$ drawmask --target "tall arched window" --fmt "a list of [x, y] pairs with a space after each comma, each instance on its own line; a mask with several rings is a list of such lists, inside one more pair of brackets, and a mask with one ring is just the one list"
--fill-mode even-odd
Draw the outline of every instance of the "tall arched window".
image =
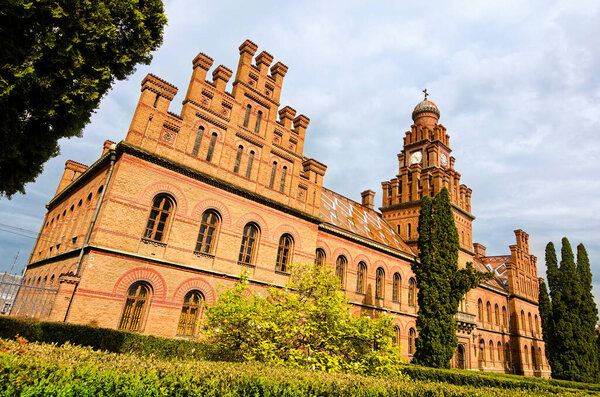
[[293, 248], [293, 239], [289, 234], [285, 234], [280, 237], [277, 256], [276, 263], [276, 271], [287, 272], [289, 269], [289, 264], [291, 259]]
[[411, 306], [416, 306], [416, 283], [413, 277], [409, 279], [408, 292], [408, 305]]
[[246, 110], [243, 125], [244, 127], [248, 127], [249, 119], [251, 111], [251, 105], [248, 104]]
[[270, 178], [269, 187], [272, 188], [273, 188], [275, 177], [277, 165], [277, 162], [273, 162], [272, 166], [272, 170]]
[[203, 126], [199, 126], [195, 140], [192, 153], [193, 156], [197, 156], [198, 154], [204, 132], [204, 128]]
[[540, 337], [540, 331], [538, 317], [536, 313], [535, 317], [534, 322], [535, 320], [535, 325], [536, 333], [537, 337]]
[[529, 352], [527, 344], [526, 346], [525, 344], [523, 352], [524, 360], [524, 366], [528, 367], [529, 365], [529, 358], [528, 354]]
[[506, 368], [510, 368], [511, 363], [510, 360], [511, 357], [510, 346], [508, 342], [507, 343], [506, 341], [504, 351], [505, 349], [505, 356]]
[[495, 318], [495, 324], [498, 328], [500, 325], [500, 315], [499, 308], [498, 304], [495, 304], [494, 310]]
[[538, 347], [538, 368], [541, 369], [542, 369], [544, 364], [543, 363], [543, 358], [542, 354], [541, 347]]
[[483, 307], [483, 303], [481, 299], [479, 299], [478, 302], [478, 317], [479, 321], [483, 324], [484, 320]]
[[498, 341], [497, 344], [497, 357], [499, 362], [501, 362], [503, 361], [502, 354], [502, 345], [500, 341]]
[[506, 328], [507, 328], [508, 324], [508, 320], [507, 311], [505, 306], [502, 306], [502, 311], [503, 323], [503, 327]]
[[531, 348], [531, 352], [532, 366], [533, 369], [537, 369], [537, 363], [535, 347], [532, 344]]
[[238, 173], [239, 171], [240, 164], [243, 151], [243, 146], [239, 144], [237, 152], [236, 157], [234, 168], [234, 173]]
[[240, 250], [238, 259], [238, 263], [245, 265], [252, 265], [253, 263], [259, 236], [259, 228], [253, 223], [248, 223], [244, 228]]
[[285, 180], [287, 171], [287, 167], [285, 166], [283, 166], [282, 172], [280, 185], [280, 189], [279, 190], [283, 192], [285, 185]]
[[119, 329], [131, 331], [139, 331], [141, 327], [145, 311], [150, 295], [150, 289], [147, 284], [140, 282], [136, 282], [130, 286], [119, 326]]
[[316, 251], [315, 264], [318, 266], [323, 267], [325, 264], [326, 259], [326, 255], [323, 249], [319, 248]]
[[492, 311], [490, 302], [488, 301], [486, 304], [487, 321], [490, 327], [491, 327], [492, 323]]
[[408, 352], [409, 356], [415, 355], [414, 354], [416, 349], [415, 346], [416, 332], [413, 327], [409, 329], [408, 344]]
[[489, 345], [488, 343], [489, 349], [490, 362], [493, 366], [494, 360], [494, 345], [492, 340], [489, 340]]
[[531, 313], [528, 313], [528, 323], [530, 331], [532, 336], [534, 335], [534, 330], [532, 318]]
[[211, 138], [208, 151], [207, 154], [206, 161], [209, 161], [209, 163], [212, 159], [213, 154], [216, 141], [217, 137], [217, 133], [213, 133], [211, 136]]
[[366, 264], [363, 262], [359, 262], [357, 272], [357, 290], [356, 288], [357, 293], [365, 293], [366, 270], [367, 270]]
[[375, 292], [376, 298], [383, 299], [384, 299], [384, 289], [385, 273], [383, 268], [379, 267], [376, 272], [376, 285]]
[[165, 236], [168, 225], [174, 209], [174, 202], [168, 195], [160, 194], [154, 198], [152, 208], [147, 222], [147, 226], [144, 234], [144, 238], [160, 242], [162, 242]]
[[393, 278], [393, 288], [392, 295], [393, 301], [398, 302], [400, 301], [401, 293], [401, 277], [399, 273], [394, 273]]
[[220, 217], [216, 211], [208, 210], [203, 213], [201, 224], [196, 245], [195, 252], [204, 253], [213, 253], [215, 244], [216, 236], [220, 221]]
[[197, 326], [197, 322], [202, 310], [202, 302], [205, 300], [203, 295], [200, 291], [194, 290], [189, 292], [185, 295], [177, 330], [177, 335], [191, 336], [195, 336]]
[[254, 151], [250, 151], [246, 173], [245, 177], [248, 178], [250, 178], [251, 177], [251, 173], [253, 162], [254, 157], [255, 153]]
[[259, 132], [260, 125], [262, 116], [262, 111], [258, 111], [257, 116], [254, 132], [257, 133]]
[[337, 258], [336, 263], [336, 269], [335, 273], [338, 278], [340, 282], [340, 287], [341, 289], [345, 289], [345, 277], [346, 273], [347, 259], [342, 255], [341, 255]]
[[482, 367], [484, 366], [485, 362], [485, 343], [483, 339], [480, 339], [479, 344], [479, 366]]
[[526, 319], [524, 311], [522, 309], [521, 314], [521, 322], [522, 332], [525, 333], [526, 331]]
[[400, 329], [396, 324], [394, 327], [394, 332], [392, 336], [392, 344], [394, 345], [398, 345], [400, 340]]

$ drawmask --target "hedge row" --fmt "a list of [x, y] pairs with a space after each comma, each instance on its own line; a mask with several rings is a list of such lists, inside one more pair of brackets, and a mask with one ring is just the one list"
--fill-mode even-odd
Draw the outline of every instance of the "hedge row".
[[[27, 344], [0, 340], [0, 395], [120, 396], [193, 396], [281, 396], [292, 397], [315, 396], [362, 396], [366, 397], [403, 396], [552, 396], [556, 394], [542, 390], [511, 390], [489, 387], [461, 386], [437, 382], [410, 380], [406, 376], [382, 378], [343, 374], [331, 374], [315, 371], [275, 367], [258, 363], [232, 363], [183, 360], [167, 361], [127, 354], [118, 354], [94, 351], [88, 347], [77, 347], [66, 344], [61, 347], [41, 344]], [[569, 390], [561, 390], [559, 395], [566, 396], [583, 395]]]
[[157, 357], [166, 359], [175, 358], [186, 358], [201, 359], [206, 358], [208, 346], [204, 342], [159, 337], [90, 326], [53, 322], [40, 322], [32, 320], [0, 316], [0, 338], [13, 339], [17, 334], [30, 341], [46, 343], [54, 343], [61, 345], [67, 342], [77, 345], [88, 346], [94, 349], [117, 353], [136, 353], [144, 355], [153, 355]]

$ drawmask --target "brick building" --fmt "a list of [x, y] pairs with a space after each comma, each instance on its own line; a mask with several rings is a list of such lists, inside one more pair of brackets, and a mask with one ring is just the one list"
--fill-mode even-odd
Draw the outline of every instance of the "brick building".
[[456, 367], [539, 376], [549, 376], [538, 314], [536, 257], [529, 254], [527, 233], [516, 229], [516, 244], [510, 247], [510, 256], [486, 256], [485, 247], [472, 241], [471, 189], [460, 183], [446, 128], [437, 122], [441, 112], [427, 98], [416, 106], [412, 115], [414, 122], [404, 139], [397, 176], [382, 184], [382, 206], [376, 210], [373, 190], [362, 192], [362, 202], [355, 202], [322, 186], [327, 166], [304, 155], [303, 149], [309, 118], [278, 102], [288, 68], [265, 51], [255, 56], [258, 47], [248, 40], [243, 43], [231, 93], [224, 89], [234, 73], [223, 64], [213, 69], [211, 82], [206, 76], [214, 61], [202, 52], [193, 61], [193, 71], [180, 115], [168, 111], [178, 88], [151, 74], [143, 79], [140, 99], [124, 142], [105, 142], [101, 157], [89, 167], [69, 160], [55, 196], [49, 201], [44, 224], [24, 275], [26, 284], [58, 288], [49, 319], [169, 336], [196, 337], [197, 320], [201, 313], [200, 299], [214, 304], [219, 289], [233, 285], [242, 271], [249, 272], [252, 289], [259, 290], [271, 285], [282, 286], [288, 281], [288, 264], [319, 262], [335, 270], [356, 314], [384, 310], [395, 314], [396, 331], [406, 359], [413, 354], [416, 335], [416, 287], [410, 264], [414, 260], [420, 199], [425, 195], [433, 196], [444, 186], [449, 189], [460, 238], [460, 266], [471, 260], [479, 270], [493, 272], [495, 277], [466, 294], [457, 313], [459, 345], [452, 364]]

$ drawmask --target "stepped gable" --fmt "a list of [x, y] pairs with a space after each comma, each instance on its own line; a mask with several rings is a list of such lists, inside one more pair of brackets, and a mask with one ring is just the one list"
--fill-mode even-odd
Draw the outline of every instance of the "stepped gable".
[[500, 284], [503, 288], [508, 288], [508, 274], [506, 264], [511, 261], [511, 256], [509, 255], [507, 256], [490, 256], [478, 258], [475, 258], [474, 265], [477, 270], [489, 272], [493, 272], [495, 276], [495, 280], [489, 280], [485, 283], [495, 286], [496, 282]]
[[398, 250], [410, 255], [415, 256], [416, 254], [402, 241], [400, 237], [387, 222], [382, 219], [381, 215], [374, 210], [366, 208], [360, 204], [328, 189], [324, 188], [321, 195], [321, 203], [319, 216], [324, 222], [343, 229], [350, 232]]

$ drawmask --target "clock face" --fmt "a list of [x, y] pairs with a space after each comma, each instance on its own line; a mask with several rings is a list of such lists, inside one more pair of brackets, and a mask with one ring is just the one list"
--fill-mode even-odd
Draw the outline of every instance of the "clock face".
[[447, 166], [448, 162], [447, 156], [445, 154], [441, 154], [441, 159], [440, 157], [441, 163], [442, 166]]
[[418, 152], [413, 152], [410, 156], [410, 165], [414, 164], [418, 164], [421, 163], [422, 159], [422, 152], [420, 151], [416, 151]]

